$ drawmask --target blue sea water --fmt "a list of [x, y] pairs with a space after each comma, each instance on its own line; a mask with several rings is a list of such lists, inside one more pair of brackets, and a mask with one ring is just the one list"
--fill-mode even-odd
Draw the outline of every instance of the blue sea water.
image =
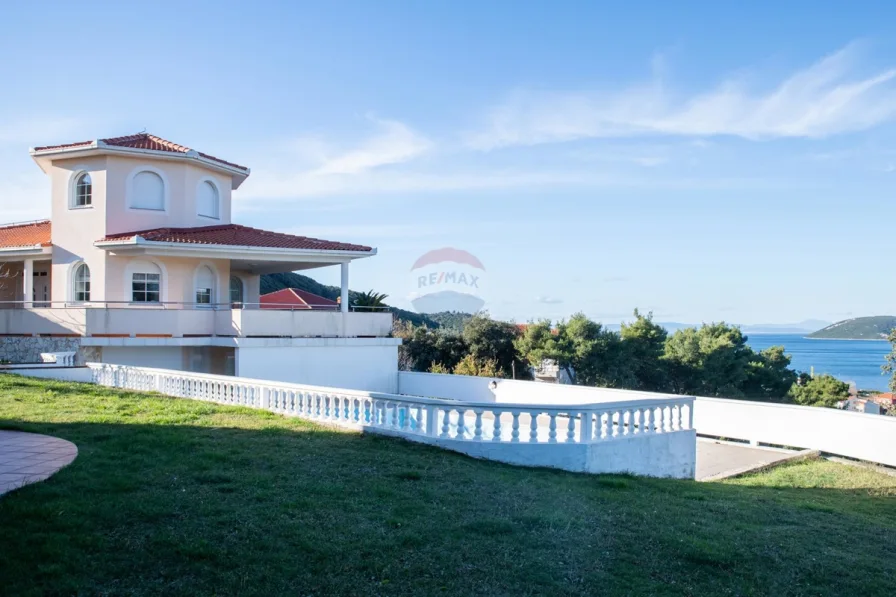
[[891, 346], [886, 340], [875, 341], [827, 340], [808, 339], [799, 334], [751, 334], [748, 339], [748, 344], [757, 351], [776, 345], [785, 346], [785, 352], [792, 357], [791, 367], [799, 371], [809, 372], [813, 367], [816, 374], [828, 373], [846, 382], [855, 382], [859, 389], [887, 391], [888, 377], [881, 374], [881, 366], [885, 364], [885, 356], [890, 352]]

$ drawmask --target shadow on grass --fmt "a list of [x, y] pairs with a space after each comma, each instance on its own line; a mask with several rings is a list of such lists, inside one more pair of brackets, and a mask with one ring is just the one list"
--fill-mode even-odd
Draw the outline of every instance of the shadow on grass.
[[[0, 427], [55, 435], [78, 444], [79, 458], [49, 480], [0, 497], [0, 575], [9, 594], [113, 593], [146, 594], [438, 594], [442, 595], [579, 594], [889, 594], [896, 571], [891, 555], [896, 549], [896, 507], [892, 498], [861, 489], [810, 489], [707, 484], [616, 475], [592, 476], [502, 465], [385, 437], [338, 432], [263, 412], [78, 385], [3, 382]], [[830, 473], [809, 462], [792, 469], [806, 475]], [[140, 417], [164, 421], [166, 416], [191, 423], [139, 422]]]

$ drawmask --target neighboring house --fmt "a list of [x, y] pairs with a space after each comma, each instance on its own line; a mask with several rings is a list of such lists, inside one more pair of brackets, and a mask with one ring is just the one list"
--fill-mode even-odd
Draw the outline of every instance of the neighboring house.
[[843, 401], [837, 404], [844, 410], [869, 414], [885, 414], [885, 411], [881, 405], [871, 399], [851, 397], [847, 400]]
[[[50, 220], [0, 226], [0, 358], [22, 343], [21, 336], [38, 337], [28, 341], [40, 353], [77, 344], [80, 359], [256, 377], [267, 379], [390, 391], [397, 366], [397, 346], [401, 341], [391, 338], [391, 313], [348, 313], [348, 278], [350, 262], [375, 255], [376, 249], [361, 245], [316, 239], [241, 226], [231, 222], [232, 195], [249, 176], [249, 168], [143, 133], [135, 135], [32, 148], [30, 155], [51, 180]], [[341, 267], [341, 310], [326, 312], [261, 310], [260, 275], [329, 266]]]
[[287, 288], [281, 290], [265, 294], [260, 297], [261, 308], [266, 309], [305, 309], [328, 310], [332, 311], [339, 310], [341, 303], [303, 290], [291, 288]]
[[[569, 374], [565, 369], [561, 368], [556, 360], [552, 359], [544, 359], [536, 366], [529, 367], [534, 381], [546, 383], [565, 384], [572, 384], [573, 382]], [[530, 324], [515, 324], [520, 333], [525, 333]], [[555, 336], [560, 332], [555, 328], [551, 328], [551, 334]]]

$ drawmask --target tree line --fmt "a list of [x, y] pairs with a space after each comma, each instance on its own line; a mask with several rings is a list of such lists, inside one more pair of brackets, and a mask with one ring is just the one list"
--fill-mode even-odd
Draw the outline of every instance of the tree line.
[[757, 352], [747, 345], [747, 338], [738, 327], [723, 322], [682, 329], [670, 334], [647, 314], [634, 310], [634, 321], [622, 325], [618, 333], [580, 313], [554, 326], [549, 320], [534, 321], [522, 326], [495, 320], [484, 313], [471, 316], [461, 330], [435, 329], [406, 322], [397, 324], [395, 335], [403, 339], [400, 355], [400, 368], [404, 370], [523, 379], [531, 379], [531, 369], [551, 360], [577, 385], [824, 406], [832, 406], [849, 396], [849, 386], [829, 375], [811, 377], [790, 367], [791, 359], [780, 345]]

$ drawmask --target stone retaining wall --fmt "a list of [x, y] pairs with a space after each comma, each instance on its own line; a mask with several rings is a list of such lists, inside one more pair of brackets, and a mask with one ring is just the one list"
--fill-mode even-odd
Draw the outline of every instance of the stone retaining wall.
[[80, 347], [80, 338], [0, 336], [0, 362], [8, 362], [12, 364], [29, 363], [37, 363], [41, 361], [40, 354], [48, 352], [77, 352], [75, 363], [80, 366], [87, 362], [100, 361], [100, 356], [98, 347]]

